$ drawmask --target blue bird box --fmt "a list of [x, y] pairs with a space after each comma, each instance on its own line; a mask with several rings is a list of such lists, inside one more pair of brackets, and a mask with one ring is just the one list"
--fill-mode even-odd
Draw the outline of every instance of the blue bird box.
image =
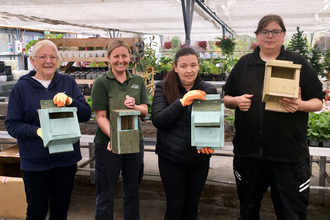
[[42, 133], [44, 147], [48, 147], [50, 154], [57, 153], [73, 151], [73, 144], [79, 140], [81, 136], [80, 128], [76, 112], [77, 112], [77, 107], [58, 107], [54, 105], [52, 100], [41, 100], [41, 109], [37, 109], [38, 112]]
[[109, 104], [110, 102], [110, 138], [111, 148], [115, 153], [119, 154], [140, 153], [140, 143], [138, 123], [138, 116], [142, 113], [139, 111], [127, 108], [124, 104], [125, 99], [117, 98], [111, 98]]
[[191, 121], [191, 145], [197, 147], [197, 149], [201, 149], [205, 147], [209, 147], [215, 150], [221, 149], [224, 145], [224, 106], [221, 102], [220, 94], [205, 94], [205, 100], [194, 100], [192, 108]]

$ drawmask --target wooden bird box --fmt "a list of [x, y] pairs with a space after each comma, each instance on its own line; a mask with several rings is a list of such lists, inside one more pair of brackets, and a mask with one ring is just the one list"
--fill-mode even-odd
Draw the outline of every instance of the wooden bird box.
[[298, 99], [300, 73], [301, 65], [295, 64], [290, 61], [276, 60], [269, 60], [266, 64], [264, 80], [263, 95], [262, 101], [265, 102], [265, 109], [267, 110], [281, 112], [289, 112], [281, 105], [278, 101], [284, 98]]
[[73, 151], [73, 144], [77, 142], [81, 136], [80, 128], [76, 112], [77, 112], [77, 107], [58, 107], [54, 104], [52, 100], [41, 100], [41, 109], [37, 109], [38, 113], [42, 132], [44, 147], [48, 147], [50, 154], [57, 153]]
[[138, 117], [141, 113], [135, 110], [127, 108], [124, 104], [125, 99], [115, 98], [111, 98], [109, 102], [110, 104], [110, 136], [111, 148], [115, 153], [120, 154], [136, 153], [140, 152], [140, 143], [138, 123]]
[[205, 147], [209, 147], [215, 150], [221, 149], [224, 145], [224, 106], [221, 102], [220, 94], [207, 94], [204, 101], [202, 100], [194, 100], [192, 108], [191, 121], [191, 145], [197, 147], [197, 149], [201, 149]]

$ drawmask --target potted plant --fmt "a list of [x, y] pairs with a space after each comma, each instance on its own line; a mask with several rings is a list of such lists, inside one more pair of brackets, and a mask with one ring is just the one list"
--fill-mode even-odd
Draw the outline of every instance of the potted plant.
[[330, 114], [327, 112], [322, 112], [320, 113], [309, 113], [308, 128], [307, 133], [307, 137], [309, 141], [311, 146], [319, 146], [330, 147]]
[[207, 48], [207, 41], [198, 41], [198, 47], [202, 49], [204, 52]]
[[216, 39], [217, 39], [220, 41], [216, 41], [216, 46], [220, 48], [221, 48], [222, 52], [229, 58], [230, 54], [231, 56], [235, 50], [235, 44], [236, 46], [235, 39], [231, 39], [227, 37], [222, 37], [224, 38], [217, 37]]
[[203, 65], [204, 71], [204, 76], [205, 74], [204, 79], [206, 81], [212, 81], [213, 79], [213, 75], [217, 70], [216, 66], [215, 65], [212, 61], [206, 60], [203, 63], [204, 67]]
[[215, 67], [214, 77], [215, 81], [223, 81], [225, 78], [225, 74], [222, 68], [223, 66], [223, 65], [220, 58], [216, 58], [213, 60], [213, 64], [214, 64], [216, 68]]
[[172, 70], [173, 66], [172, 67], [173, 59], [171, 57], [167, 56], [166, 57], [162, 57], [160, 58], [158, 63], [159, 65], [159, 69], [163, 77], [164, 78], [165, 78], [167, 73], [171, 70]]

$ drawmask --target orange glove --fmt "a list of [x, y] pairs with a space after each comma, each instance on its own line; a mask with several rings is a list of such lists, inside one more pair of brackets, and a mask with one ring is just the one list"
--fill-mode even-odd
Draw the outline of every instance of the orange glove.
[[72, 102], [72, 98], [68, 97], [66, 94], [62, 93], [58, 93], [54, 96], [53, 101], [55, 105], [56, 103], [57, 107], [64, 107], [66, 105], [70, 105]]
[[203, 91], [199, 90], [192, 90], [190, 91], [189, 91], [184, 95], [182, 99], [180, 99], [180, 101], [184, 107], [188, 105], [191, 105], [193, 101], [193, 100], [198, 99], [205, 100], [205, 95], [207, 94]]
[[210, 154], [214, 153], [214, 150], [211, 148], [206, 147], [202, 149], [200, 149], [197, 151], [199, 155], [201, 153], [206, 154]]

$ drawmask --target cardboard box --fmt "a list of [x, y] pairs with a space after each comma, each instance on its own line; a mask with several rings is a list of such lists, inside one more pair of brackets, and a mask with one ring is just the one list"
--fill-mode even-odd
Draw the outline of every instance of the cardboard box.
[[26, 219], [26, 215], [27, 205], [25, 193], [24, 185], [22, 177], [22, 172], [20, 168], [20, 157], [18, 152], [18, 147], [19, 146], [15, 145], [0, 152], [0, 213], [0, 217], [9, 217], [13, 218]]

